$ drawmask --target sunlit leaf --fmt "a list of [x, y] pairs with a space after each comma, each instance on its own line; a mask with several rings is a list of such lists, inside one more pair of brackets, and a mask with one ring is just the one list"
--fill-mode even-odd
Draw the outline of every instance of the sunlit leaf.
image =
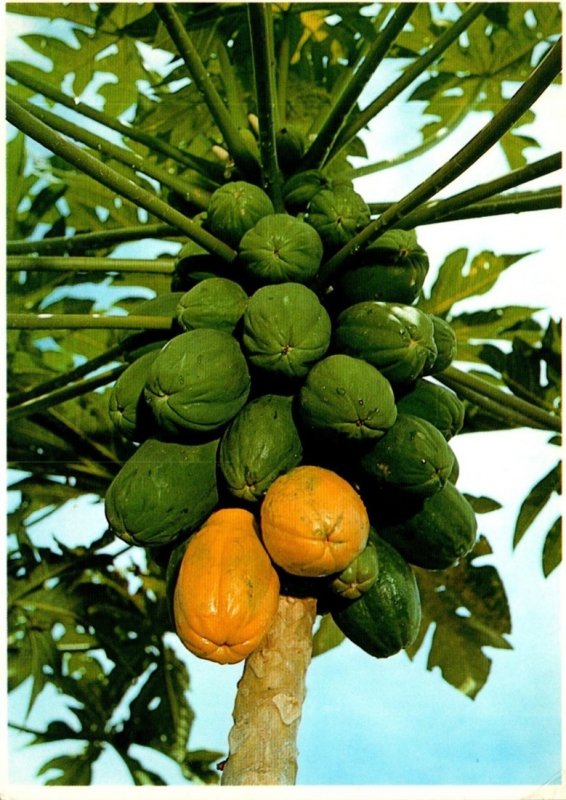
[[561, 524], [562, 520], [558, 517], [555, 521], [548, 532], [543, 547], [543, 553], [542, 562], [544, 576], [548, 577], [561, 562], [562, 548], [561, 530], [562, 526]]
[[478, 497], [465, 493], [466, 498], [476, 513], [482, 514], [497, 510], [502, 508], [501, 504], [496, 500], [492, 498], [484, 496]]
[[561, 471], [560, 464], [557, 464], [539, 481], [535, 485], [531, 490], [521, 505], [515, 526], [513, 537], [513, 547], [517, 546], [527, 531], [546, 505], [554, 493], [560, 493], [561, 477]]

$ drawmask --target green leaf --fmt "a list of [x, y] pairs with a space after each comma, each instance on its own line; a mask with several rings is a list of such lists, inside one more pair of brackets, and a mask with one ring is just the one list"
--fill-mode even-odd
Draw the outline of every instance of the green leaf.
[[89, 26], [93, 25], [96, 13], [91, 4], [87, 3], [25, 3], [6, 3], [6, 10], [11, 13], [41, 17], [49, 19], [64, 19], [75, 22], [79, 24]]
[[543, 572], [544, 576], [548, 577], [561, 562], [562, 549], [561, 530], [561, 519], [559, 516], [555, 521], [548, 532], [543, 547], [543, 554], [542, 558]]
[[140, 786], [144, 785], [157, 786], [163, 786], [168, 784], [156, 773], [144, 767], [140, 761], [130, 755], [126, 752], [121, 751], [120, 755], [131, 774], [135, 785]]
[[341, 644], [345, 637], [332, 618], [331, 614], [325, 614], [321, 619], [313, 638], [312, 656], [315, 657]]
[[484, 496], [478, 497], [466, 493], [465, 496], [475, 512], [480, 514], [487, 513], [500, 509], [502, 506], [499, 502], [492, 498]]
[[99, 744], [89, 743], [82, 752], [72, 755], [64, 755], [55, 757], [41, 766], [37, 773], [38, 776], [43, 775], [50, 770], [59, 770], [61, 774], [46, 781], [44, 785], [67, 785], [71, 786], [78, 785], [90, 785], [92, 778], [92, 769], [93, 763], [97, 760], [103, 750]]
[[436, 280], [432, 288], [429, 296], [419, 303], [420, 307], [425, 311], [439, 316], [445, 316], [450, 310], [454, 304], [469, 297], [486, 293], [494, 286], [502, 272], [518, 261], [532, 253], [525, 253], [513, 255], [497, 255], [489, 251], [482, 251], [468, 262], [468, 249], [460, 249], [449, 254], [441, 266]]
[[417, 640], [407, 651], [412, 659], [423, 643], [428, 627], [435, 626], [426, 669], [440, 668], [443, 677], [446, 681], [473, 700], [487, 681], [492, 660], [482, 651], [485, 646], [508, 649], [512, 647], [504, 636], [511, 631], [510, 613], [504, 588], [496, 568], [490, 565], [475, 566], [474, 559], [492, 552], [487, 540], [481, 535], [472, 552], [455, 567], [444, 571], [431, 571], [415, 568], [423, 609], [423, 619]]
[[517, 546], [527, 531], [541, 512], [555, 492], [559, 494], [561, 483], [561, 471], [560, 464], [557, 464], [533, 487], [521, 505], [515, 526], [513, 538], [513, 549]]
[[17, 226], [17, 210], [22, 200], [36, 181], [34, 176], [24, 176], [27, 155], [24, 135], [20, 131], [8, 142], [6, 157], [6, 185], [10, 187], [10, 191], [6, 193], [6, 208], [7, 220], [6, 235], [8, 239], [18, 238], [19, 234]]

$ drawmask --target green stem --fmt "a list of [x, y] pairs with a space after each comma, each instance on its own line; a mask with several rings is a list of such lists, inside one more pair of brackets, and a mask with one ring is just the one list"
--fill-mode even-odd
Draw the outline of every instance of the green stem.
[[[510, 427], [529, 427], [539, 429], [546, 429], [547, 426], [542, 426], [530, 417], [521, 414], [511, 409], [504, 407], [501, 403], [485, 397], [485, 396], [466, 387], [458, 385], [457, 392], [460, 398], [468, 401], [487, 412], [492, 416], [502, 421]], [[449, 386], [448, 381], [445, 385]], [[442, 376], [437, 376], [441, 379]]]
[[59, 375], [27, 390], [11, 393], [7, 400], [8, 407], [14, 406], [59, 388], [64, 387], [107, 365], [125, 354], [133, 352], [138, 348], [149, 343], [156, 338], [156, 333], [143, 331], [141, 333], [133, 334], [125, 337], [121, 342], [97, 356], [79, 365], [66, 373]]
[[547, 430], [561, 432], [561, 420], [559, 416], [550, 413], [533, 404], [505, 391], [489, 382], [451, 366], [436, 376], [438, 380], [457, 392], [461, 390], [469, 390], [486, 398], [494, 401], [504, 410], [509, 409], [537, 423], [537, 427], [541, 427]]
[[335, 100], [315, 139], [301, 160], [300, 170], [305, 170], [319, 168], [324, 165], [345, 120], [354, 108], [359, 96], [387, 53], [389, 48], [403, 28], [416, 7], [417, 3], [401, 3], [395, 11], [387, 25], [372, 44], [365, 58], [357, 70], [350, 77], [339, 96]]
[[360, 112], [350, 116], [338, 138], [334, 147], [329, 156], [329, 161], [350, 141], [381, 111], [397, 97], [436, 60], [447, 50], [450, 45], [488, 8], [489, 2], [471, 4], [458, 20], [453, 23], [451, 27], [440, 36], [434, 45], [430, 47], [428, 51], [414, 61], [403, 73], [400, 77], [389, 86], [373, 102]]
[[6, 67], [6, 75], [19, 83], [73, 111], [111, 129], [132, 140], [144, 145], [154, 152], [158, 152], [165, 156], [206, 176], [212, 180], [221, 182], [223, 170], [214, 163], [181, 150], [158, 138], [144, 132], [138, 128], [122, 122], [108, 114], [93, 108], [81, 101], [62, 92], [41, 79], [14, 64], [9, 63]]
[[[110, 383], [117, 379], [129, 365], [123, 364], [101, 374], [52, 391], [35, 398], [13, 406], [7, 412], [8, 422], [47, 410], [55, 405], [85, 394]], [[107, 455], [104, 460], [109, 460]]]
[[92, 249], [105, 249], [121, 243], [149, 238], [172, 238], [179, 235], [175, 228], [169, 224], [156, 223], [85, 233], [77, 233], [71, 236], [54, 237], [31, 241], [25, 240], [12, 240], [7, 242], [7, 254], [16, 255], [31, 253], [60, 252], [79, 252]]
[[150, 191], [140, 187], [52, 130], [10, 98], [6, 98], [7, 119], [19, 129], [97, 181], [176, 228], [210, 252], [229, 262], [233, 261], [238, 254], [224, 243], [204, 230], [197, 224], [184, 215], [174, 209]]
[[284, 206], [282, 194], [282, 177], [278, 164], [276, 144], [276, 132], [278, 128], [277, 100], [275, 74], [275, 59], [273, 43], [273, 32], [271, 6], [265, 3], [248, 3], [247, 8], [252, 56], [255, 95], [259, 122], [259, 142], [262, 178], [262, 185], [271, 198], [276, 212], [284, 212]]
[[561, 153], [556, 153], [491, 181], [484, 183], [432, 204], [418, 209], [404, 218], [403, 225], [410, 228], [436, 221], [436, 219], [453, 213], [461, 209], [472, 205], [505, 191], [560, 169], [561, 165]]
[[171, 275], [174, 269], [175, 259], [170, 258], [156, 259], [138, 259], [86, 257], [74, 257], [8, 256], [6, 265], [7, 271], [63, 271], [78, 272], [131, 273]]
[[531, 75], [506, 104], [480, 131], [445, 164], [381, 215], [378, 219], [371, 222], [321, 268], [317, 281], [319, 288], [327, 287], [338, 273], [346, 267], [348, 259], [371, 240], [384, 233], [462, 174], [499, 140], [538, 98], [559, 74], [561, 67], [561, 40], [559, 40]]
[[246, 145], [212, 81], [189, 34], [185, 29], [181, 20], [175, 8], [175, 4], [159, 3], [155, 7], [188, 71], [198, 90], [202, 95], [215, 121], [234, 160], [244, 175], [251, 179], [258, 178], [258, 165], [255, 158]]
[[[135, 172], [142, 173], [158, 181], [162, 186], [166, 186], [178, 193], [185, 200], [192, 203], [201, 210], [206, 209], [212, 192], [198, 186], [194, 186], [180, 178], [155, 165], [149, 160], [134, 152], [114, 144], [72, 123], [56, 114], [30, 103], [20, 100], [20, 106], [53, 129], [92, 148], [98, 153], [103, 154], [128, 167]], [[12, 93], [8, 92], [9, 98]]]
[[49, 314], [7, 313], [7, 329], [26, 329], [37, 330], [41, 329], [56, 330], [83, 329], [135, 329], [169, 330], [171, 326], [171, 318], [160, 316], [129, 315], [119, 316], [88, 314]]

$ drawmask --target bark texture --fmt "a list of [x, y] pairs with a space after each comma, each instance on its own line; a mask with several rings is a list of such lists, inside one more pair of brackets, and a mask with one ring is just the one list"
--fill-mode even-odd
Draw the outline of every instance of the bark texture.
[[271, 628], [259, 648], [248, 657], [238, 688], [233, 715], [234, 724], [229, 737], [229, 755], [223, 771], [221, 785], [294, 785], [297, 771], [297, 735], [305, 693], [305, 680], [312, 653], [312, 632], [316, 609], [316, 599], [281, 596], [277, 613]]

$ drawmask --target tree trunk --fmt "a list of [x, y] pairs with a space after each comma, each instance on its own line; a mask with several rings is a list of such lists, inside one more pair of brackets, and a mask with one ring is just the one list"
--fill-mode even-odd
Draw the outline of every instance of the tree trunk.
[[247, 659], [242, 677], [239, 683], [233, 714], [234, 724], [229, 737], [229, 755], [222, 774], [221, 785], [294, 785], [297, 771], [297, 735], [305, 694], [305, 677], [311, 658], [313, 625], [316, 612], [316, 600], [312, 598], [297, 598], [281, 595], [277, 613], [271, 628], [259, 648]]

